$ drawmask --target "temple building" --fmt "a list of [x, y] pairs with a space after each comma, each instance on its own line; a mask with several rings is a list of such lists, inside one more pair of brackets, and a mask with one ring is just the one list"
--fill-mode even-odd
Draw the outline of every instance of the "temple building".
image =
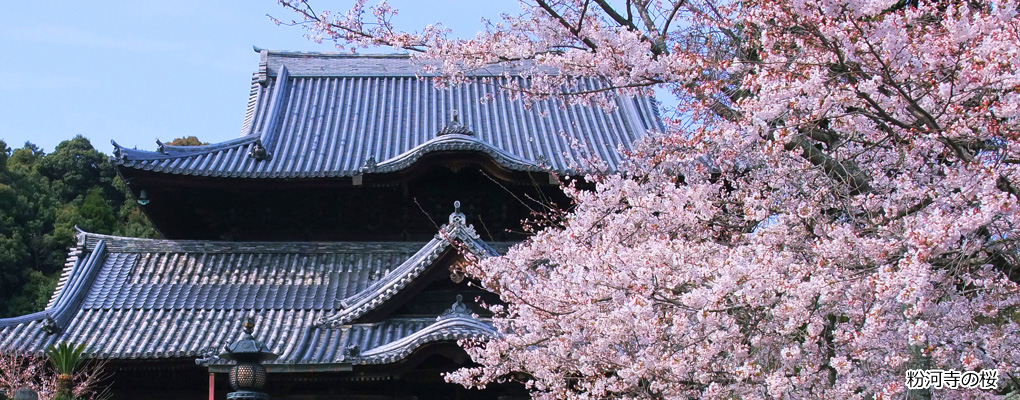
[[267, 364], [271, 399], [511, 399], [528, 397], [523, 387], [507, 384], [474, 391], [443, 381], [442, 374], [471, 364], [457, 340], [495, 335], [481, 302], [500, 301], [458, 273], [457, 264], [499, 254], [526, 237], [520, 221], [552, 208], [570, 207], [560, 187], [561, 177], [585, 173], [589, 160], [598, 159], [610, 172], [620, 164], [620, 152], [649, 131], [660, 129], [656, 106], [650, 98], [618, 96], [614, 110], [548, 100], [529, 103], [499, 89], [513, 79], [528, 84], [514, 68], [495, 66], [468, 76], [466, 84], [443, 87], [406, 56], [300, 53], [259, 50], [260, 59], [239, 138], [209, 145], [184, 147], [159, 144], [153, 152], [114, 146], [114, 165], [164, 239], [140, 239], [79, 232], [56, 290], [44, 312], [0, 320], [0, 351], [35, 352], [62, 341], [87, 344], [88, 355], [108, 360], [114, 399], [226, 399], [229, 362], [217, 357], [226, 345], [240, 339], [245, 316], [255, 314], [254, 336], [280, 356]]

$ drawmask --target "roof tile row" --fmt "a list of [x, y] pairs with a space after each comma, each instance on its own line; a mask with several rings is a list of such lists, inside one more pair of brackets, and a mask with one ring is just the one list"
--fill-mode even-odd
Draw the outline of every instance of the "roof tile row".
[[[336, 300], [364, 294], [364, 300], [379, 303], [393, 294], [377, 289], [398, 287], [409, 279], [412, 270], [437, 250], [450, 245], [438, 237], [428, 244], [386, 243], [242, 243], [133, 239], [79, 232], [79, 245], [72, 249], [64, 279], [47, 311], [13, 319], [0, 319], [0, 351], [37, 352], [58, 340], [88, 344], [88, 351], [98, 357], [119, 359], [198, 358], [215, 354], [224, 344], [239, 339], [243, 317], [253, 310], [259, 312], [256, 336], [282, 356], [275, 363], [365, 363], [386, 362], [383, 358], [361, 359], [344, 353], [350, 344], [366, 351], [400, 340], [438, 322], [428, 318], [397, 318], [369, 324], [357, 323], [334, 327], [322, 325], [320, 321], [339, 312]], [[474, 241], [478, 240], [463, 235], [467, 228], [456, 227], [443, 230]], [[453, 335], [430, 337], [434, 340], [453, 340], [460, 336]], [[472, 245], [492, 249], [479, 242]]]
[[[582, 161], [597, 158], [614, 168], [621, 161], [618, 150], [630, 148], [633, 142], [651, 130], [661, 130], [656, 103], [650, 98], [618, 96], [615, 109], [607, 111], [593, 106], [564, 104], [557, 100], [527, 102], [500, 88], [512, 83], [505, 77], [483, 73], [469, 78], [465, 84], [444, 88], [417, 75], [419, 70], [406, 56], [352, 57], [318, 54], [301, 55], [268, 53], [269, 70], [265, 87], [255, 88], [245, 122], [246, 132], [241, 138], [207, 146], [180, 147], [163, 145], [157, 153], [117, 147], [117, 162], [124, 167], [173, 174], [222, 177], [285, 178], [351, 177], [374, 164], [409, 156], [409, 152], [443, 150], [425, 145], [434, 139], [459, 113], [459, 120], [490, 153], [500, 153], [527, 163], [504, 166], [511, 169], [570, 173], [585, 169]], [[259, 145], [272, 157], [261, 161], [248, 155]], [[599, 90], [600, 82], [584, 79], [587, 90]], [[526, 85], [525, 77], [508, 78]]]

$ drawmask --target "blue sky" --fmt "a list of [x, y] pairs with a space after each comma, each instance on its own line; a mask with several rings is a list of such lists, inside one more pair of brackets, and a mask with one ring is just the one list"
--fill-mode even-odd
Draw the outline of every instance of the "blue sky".
[[[265, 14], [289, 20], [293, 15], [271, 0], [78, 1], [9, 2], [0, 14], [0, 138], [16, 149], [29, 140], [50, 153], [59, 142], [80, 134], [90, 139], [96, 148], [110, 155], [112, 139], [125, 146], [154, 150], [156, 137], [163, 141], [193, 135], [206, 142], [218, 142], [239, 136], [251, 75], [257, 69], [258, 55], [251, 50], [253, 45], [269, 49], [333, 52], [331, 43], [316, 44], [303, 37], [304, 29], [274, 25]], [[482, 27], [480, 17], [497, 19], [500, 12], [519, 10], [516, 0], [465, 1], [461, 0], [390, 0], [400, 11], [397, 26], [413, 29], [440, 21], [460, 36], [471, 36]], [[331, 0], [312, 3], [336, 11], [347, 8], [349, 2]]]

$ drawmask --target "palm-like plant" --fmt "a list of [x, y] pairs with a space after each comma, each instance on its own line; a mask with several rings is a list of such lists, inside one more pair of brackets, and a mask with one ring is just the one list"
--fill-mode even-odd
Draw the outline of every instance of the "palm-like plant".
[[61, 342], [46, 348], [45, 353], [53, 366], [57, 374], [55, 399], [71, 398], [71, 390], [73, 375], [83, 360], [83, 355], [86, 345], [84, 344], [75, 345], [68, 342]]
[[68, 342], [61, 342], [50, 346], [44, 351], [58, 374], [73, 374], [84, 358], [83, 355], [86, 345], [84, 344], [75, 345]]

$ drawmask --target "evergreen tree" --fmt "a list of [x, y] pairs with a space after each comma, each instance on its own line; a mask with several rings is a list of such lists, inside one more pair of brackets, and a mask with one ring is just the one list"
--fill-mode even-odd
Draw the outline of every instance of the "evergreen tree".
[[113, 185], [118, 191], [125, 194], [125, 198], [118, 211], [118, 222], [114, 229], [113, 234], [118, 236], [154, 238], [159, 236], [154, 227], [142, 211], [134, 197], [128, 194], [131, 193], [124, 182], [119, 176], [114, 179]]
[[75, 226], [90, 232], [139, 237], [156, 237], [157, 233], [128, 193], [127, 187], [117, 176], [106, 155], [96, 150], [87, 139], [79, 135], [58, 145], [53, 153], [47, 154], [34, 144], [27, 143], [20, 149], [11, 149], [0, 139], [0, 317], [19, 315], [41, 310], [50, 298], [65, 263], [68, 248], [75, 242]]
[[[42, 157], [42, 152], [35, 146], [27, 143], [24, 148], [12, 151], [0, 140], [0, 151], [3, 161], [0, 165], [0, 293], [12, 294], [24, 291], [26, 283], [34, 279], [39, 282], [39, 275], [52, 274], [59, 271], [59, 266], [53, 264], [45, 243], [45, 234], [52, 229], [54, 210], [57, 203], [48, 181], [34, 169], [35, 162]], [[9, 295], [0, 297], [0, 310], [5, 309], [9, 306], [11, 299]]]
[[94, 148], [86, 137], [79, 135], [70, 140], [64, 141], [57, 145], [53, 153], [41, 158], [36, 165], [36, 169], [44, 176], [55, 184], [62, 201], [68, 202], [87, 193], [94, 187], [101, 187], [107, 199], [119, 204], [123, 199], [123, 193], [119, 192], [111, 185], [116, 174], [109, 162], [108, 157]]
[[175, 139], [166, 144], [176, 146], [194, 146], [206, 145], [210, 144], [199, 140], [196, 136], [186, 136], [188, 137], [183, 137]]

